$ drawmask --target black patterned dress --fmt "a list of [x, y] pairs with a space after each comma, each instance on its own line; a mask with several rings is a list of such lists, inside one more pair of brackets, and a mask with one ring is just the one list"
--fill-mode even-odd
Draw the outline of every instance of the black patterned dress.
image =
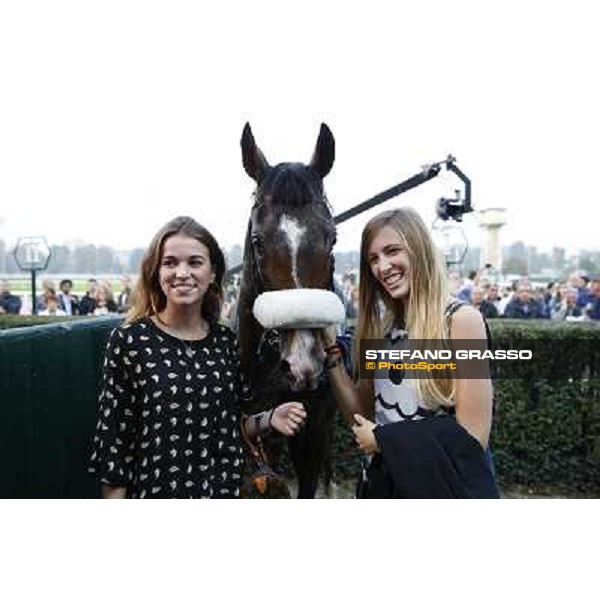
[[99, 415], [89, 470], [105, 483], [127, 487], [127, 496], [131, 498], [232, 498], [238, 496], [243, 464], [243, 451], [239, 434], [241, 405], [250, 398], [250, 390], [244, 383], [240, 372], [237, 343], [234, 334], [224, 326], [212, 325], [206, 338], [198, 341], [183, 341], [162, 331], [147, 317], [132, 323], [123, 325], [112, 332], [106, 349], [99, 402]]

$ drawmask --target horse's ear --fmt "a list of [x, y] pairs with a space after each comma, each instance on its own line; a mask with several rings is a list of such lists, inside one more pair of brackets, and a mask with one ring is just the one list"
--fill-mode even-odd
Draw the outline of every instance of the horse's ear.
[[326, 124], [322, 122], [319, 135], [314, 153], [309, 166], [313, 169], [323, 178], [329, 173], [333, 165], [335, 158], [335, 143], [333, 135]]
[[262, 180], [265, 170], [269, 166], [263, 154], [256, 144], [249, 123], [246, 123], [243, 130], [241, 141], [243, 165], [246, 173], [258, 183]]

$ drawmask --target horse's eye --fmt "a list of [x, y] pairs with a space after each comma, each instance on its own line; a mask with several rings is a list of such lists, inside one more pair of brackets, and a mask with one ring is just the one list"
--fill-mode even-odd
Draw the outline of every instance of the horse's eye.
[[337, 236], [335, 231], [332, 233], [327, 235], [326, 240], [326, 242], [329, 248], [333, 248], [335, 245], [337, 240]]
[[258, 234], [253, 234], [251, 238], [251, 242], [253, 247], [257, 252], [262, 253], [264, 249], [264, 241], [262, 236]]

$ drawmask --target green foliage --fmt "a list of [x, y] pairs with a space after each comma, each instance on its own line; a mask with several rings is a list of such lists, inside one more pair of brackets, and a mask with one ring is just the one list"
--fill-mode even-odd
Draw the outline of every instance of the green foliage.
[[[546, 484], [559, 485], [585, 491], [600, 491], [600, 355], [600, 326], [596, 323], [497, 320], [489, 322], [495, 339], [505, 341], [505, 345], [516, 339], [536, 340], [536, 353], [543, 353], [543, 367], [526, 379], [501, 379], [495, 383], [495, 411], [491, 445], [500, 481], [504, 484], [542, 485]], [[559, 364], [569, 366], [570, 379], [552, 380], [552, 374]]]
[[335, 426], [331, 450], [333, 474], [334, 479], [339, 481], [349, 479], [357, 479], [360, 471], [360, 458], [361, 454], [356, 445], [355, 439], [351, 429], [347, 426], [339, 412], [335, 416]]
[[78, 317], [71, 317], [65, 316], [61, 317], [53, 316], [30, 316], [8, 315], [0, 315], [0, 330], [32, 326], [37, 325], [42, 325], [51, 323], [55, 324], [59, 322], [72, 320]]

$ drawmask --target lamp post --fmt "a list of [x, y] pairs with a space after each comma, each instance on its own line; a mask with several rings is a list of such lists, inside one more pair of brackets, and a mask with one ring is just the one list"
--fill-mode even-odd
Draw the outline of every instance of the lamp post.
[[15, 261], [20, 269], [24, 271], [31, 271], [31, 276], [32, 314], [37, 315], [36, 290], [36, 273], [47, 268], [51, 254], [50, 249], [44, 237], [27, 237], [19, 238], [13, 253]]
[[447, 267], [461, 264], [465, 257], [468, 249], [468, 241], [462, 226], [455, 222], [451, 222], [440, 219], [436, 219], [432, 226], [432, 237], [435, 244], [444, 256]]

